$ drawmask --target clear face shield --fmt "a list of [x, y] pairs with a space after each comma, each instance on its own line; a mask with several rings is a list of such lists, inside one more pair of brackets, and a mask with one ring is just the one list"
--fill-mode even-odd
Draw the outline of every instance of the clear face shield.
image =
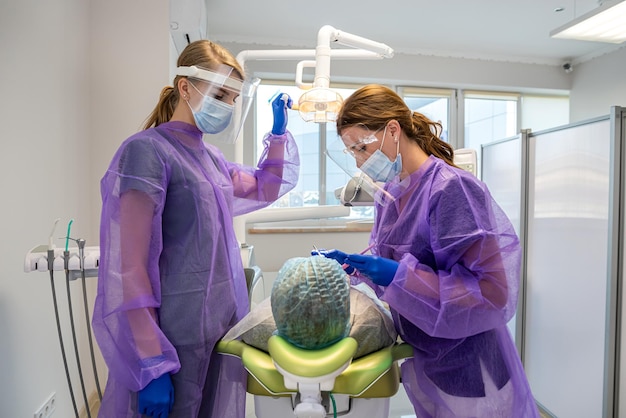
[[[351, 129], [330, 143], [327, 147], [326, 153], [351, 179], [347, 184], [345, 193], [355, 195], [358, 193], [364, 193], [370, 195], [379, 204], [384, 205], [394, 201], [395, 197], [387, 191], [385, 184], [388, 182], [378, 180], [369, 175], [367, 171], [363, 170], [363, 166], [367, 166], [375, 154], [381, 154], [380, 149], [383, 143], [375, 136], [379, 131], [371, 131], [364, 126], [359, 126], [361, 129]], [[383, 154], [384, 158], [388, 160]]]
[[233, 68], [227, 65], [221, 65], [216, 69], [208, 69], [195, 66], [183, 67], [178, 67], [176, 74], [187, 77], [192, 89], [199, 93], [200, 99], [188, 101], [198, 128], [204, 133], [221, 142], [232, 144], [237, 140], [246, 117], [253, 101], [256, 90], [260, 83], [260, 79], [242, 80], [238, 77], [238, 72]]

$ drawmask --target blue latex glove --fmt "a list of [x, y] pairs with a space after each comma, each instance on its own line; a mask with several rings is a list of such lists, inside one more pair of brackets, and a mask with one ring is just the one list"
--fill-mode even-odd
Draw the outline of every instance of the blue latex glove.
[[167, 418], [173, 406], [174, 398], [174, 391], [169, 372], [153, 380], [144, 388], [138, 392], [138, 407], [139, 413], [150, 417]]
[[392, 281], [400, 263], [390, 259], [373, 255], [369, 255], [349, 254], [344, 262], [372, 280], [375, 284], [383, 286], [388, 286]]
[[335, 249], [327, 250], [322, 249], [317, 251], [315, 250], [311, 251], [311, 255], [319, 255], [336, 260], [340, 264], [341, 264], [344, 269], [345, 273], [351, 274], [354, 272], [354, 268], [345, 265], [345, 261], [348, 256], [347, 254], [341, 251]]
[[274, 117], [273, 126], [271, 133], [275, 135], [282, 135], [285, 133], [288, 119], [287, 113], [287, 109], [292, 107], [293, 101], [287, 94], [283, 93], [279, 93], [276, 98], [272, 101], [273, 119]]

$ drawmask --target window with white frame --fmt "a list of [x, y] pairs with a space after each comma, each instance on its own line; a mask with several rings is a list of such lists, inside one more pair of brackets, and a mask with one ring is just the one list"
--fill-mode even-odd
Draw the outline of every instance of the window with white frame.
[[409, 87], [404, 87], [399, 89], [400, 94], [411, 110], [421, 113], [430, 119], [441, 123], [443, 130], [441, 138], [447, 142], [455, 144], [456, 130], [453, 122], [456, 120], [456, 98], [455, 91], [450, 89], [417, 88]]
[[[273, 204], [273, 207], [292, 207], [337, 205], [341, 204], [335, 192], [348, 183], [351, 177], [325, 155], [324, 151], [328, 142], [338, 140], [335, 123], [320, 124], [309, 122], [304, 122], [296, 110], [288, 112], [288, 124], [287, 128], [293, 135], [298, 147], [300, 155], [300, 174], [298, 183], [295, 188]], [[271, 130], [273, 120], [271, 102], [278, 92], [289, 94], [295, 104], [303, 91], [294, 85], [263, 83], [258, 88], [256, 94], [256, 129], [257, 137], [256, 150], [262, 149], [262, 140], [265, 133]], [[373, 218], [373, 206], [356, 206], [351, 208], [350, 218]], [[333, 87], [345, 100], [356, 88], [341, 88]]]
[[516, 135], [523, 129], [528, 129], [536, 131], [552, 128], [569, 123], [569, 96], [556, 94], [552, 95], [487, 92], [463, 91], [464, 121], [463, 146], [477, 150], [478, 160], [478, 166], [480, 167], [481, 148], [483, 144], [507, 138]]
[[479, 92], [463, 91], [464, 115], [464, 147], [476, 150], [478, 159], [477, 164], [481, 167], [481, 148], [483, 144], [513, 136], [519, 133], [518, 118], [518, 105], [520, 94], [486, 92]]
[[[410, 108], [442, 124], [443, 132], [442, 138], [450, 143], [455, 148], [474, 148], [477, 152], [480, 166], [481, 145], [516, 135], [521, 130], [520, 119], [527, 123], [523, 128], [535, 130], [568, 124], [569, 100], [567, 96], [546, 96], [509, 93], [409, 87], [402, 87], [397, 90]], [[301, 163], [299, 182], [293, 190], [274, 203], [273, 207], [292, 207], [337, 205], [341, 204], [335, 192], [348, 183], [351, 177], [323, 153], [328, 143], [338, 140], [335, 123], [321, 124], [303, 121], [297, 111], [289, 111], [288, 129], [293, 135], [300, 151]], [[279, 92], [288, 93], [296, 104], [303, 91], [291, 83], [263, 82], [257, 89], [255, 110], [256, 150], [260, 150], [263, 136], [270, 131], [273, 119], [271, 105], [272, 98]], [[351, 208], [350, 218], [373, 218], [373, 206], [356, 206]], [[332, 87], [345, 99], [360, 86]], [[546, 107], [551, 108], [550, 117], [546, 118]], [[459, 104], [457, 97], [463, 98]], [[255, 151], [255, 162], [258, 155]]]

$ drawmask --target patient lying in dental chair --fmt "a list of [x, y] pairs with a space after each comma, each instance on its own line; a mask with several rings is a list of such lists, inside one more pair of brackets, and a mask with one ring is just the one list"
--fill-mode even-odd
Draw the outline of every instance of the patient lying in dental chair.
[[330, 345], [347, 336], [353, 337], [358, 343], [355, 359], [393, 344], [397, 337], [391, 314], [370, 288], [363, 284], [351, 287], [348, 277], [341, 266], [334, 260], [318, 256], [294, 258], [287, 260], [280, 270], [272, 288], [271, 296], [252, 309], [250, 313], [226, 334], [223, 340], [231, 340], [240, 338], [247, 344], [267, 352], [267, 340], [274, 334], [278, 334], [297, 347], [308, 349], [319, 349]]

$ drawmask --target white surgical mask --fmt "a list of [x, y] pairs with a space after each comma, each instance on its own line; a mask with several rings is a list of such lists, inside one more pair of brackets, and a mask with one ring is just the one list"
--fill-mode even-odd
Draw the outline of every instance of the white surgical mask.
[[[196, 112], [187, 101], [191, 109], [196, 125], [201, 132], [208, 134], [216, 134], [223, 131], [229, 124], [233, 114], [234, 107], [210, 96], [203, 95], [203, 100], [200, 109]], [[202, 94], [197, 88], [190, 83], [200, 94]]]
[[384, 143], [386, 131], [386, 126], [383, 134], [383, 138], [381, 142], [381, 146], [361, 165], [360, 170], [369, 176], [372, 180], [380, 182], [389, 182], [402, 172], [402, 163], [401, 156], [399, 152], [399, 141], [397, 144], [397, 154], [395, 160], [392, 162], [381, 150]]

